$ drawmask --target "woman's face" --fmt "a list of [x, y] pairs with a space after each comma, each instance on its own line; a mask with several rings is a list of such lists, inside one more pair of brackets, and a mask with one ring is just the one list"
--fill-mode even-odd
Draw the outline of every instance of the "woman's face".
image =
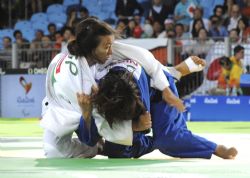
[[215, 14], [216, 16], [221, 17], [223, 14], [223, 9], [221, 8], [217, 8], [215, 12]]
[[207, 38], [207, 32], [203, 29], [200, 30], [198, 35], [199, 39], [204, 40], [208, 39]]
[[203, 27], [202, 22], [201, 21], [197, 21], [195, 25], [195, 30], [198, 31], [199, 29]]
[[133, 30], [134, 29], [136, 25], [134, 20], [129, 21], [129, 25], [128, 23], [129, 28]]
[[70, 39], [71, 35], [72, 35], [70, 30], [66, 30], [63, 35], [64, 40], [67, 41]]
[[162, 28], [162, 25], [158, 22], [156, 22], [158, 21], [154, 22], [153, 27], [154, 32], [156, 33], [161, 32]]
[[238, 23], [238, 28], [244, 30], [245, 29], [245, 25], [243, 21], [241, 19]]
[[97, 47], [94, 52], [94, 56], [98, 62], [99, 63], [104, 64], [112, 54], [112, 45], [114, 41], [114, 35], [108, 35], [104, 36], [100, 36], [100, 42], [98, 46]]

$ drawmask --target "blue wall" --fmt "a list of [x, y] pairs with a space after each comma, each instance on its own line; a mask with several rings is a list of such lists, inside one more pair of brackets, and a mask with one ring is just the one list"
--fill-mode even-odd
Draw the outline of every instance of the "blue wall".
[[[21, 118], [40, 117], [41, 113], [41, 102], [45, 95], [45, 85], [46, 75], [33, 75], [20, 74], [16, 75], [0, 75], [0, 117], [15, 118]], [[186, 114], [190, 117], [189, 120], [194, 121], [250, 121], [250, 96], [231, 97], [223, 96], [193, 96], [190, 100], [186, 100], [186, 105], [188, 105], [188, 110]]]
[[191, 112], [190, 120], [193, 121], [250, 121], [250, 96], [241, 96], [237, 97], [229, 96], [193, 96], [190, 100], [190, 114]]

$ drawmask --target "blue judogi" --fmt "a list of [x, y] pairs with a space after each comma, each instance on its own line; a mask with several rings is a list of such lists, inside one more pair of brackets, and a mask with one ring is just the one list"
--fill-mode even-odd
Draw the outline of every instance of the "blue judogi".
[[[133, 135], [133, 142], [132, 146], [128, 146], [116, 144], [107, 141], [105, 142], [103, 154], [111, 158], [139, 158], [139, 157], [151, 152], [154, 150], [153, 142], [153, 138], [150, 136], [146, 136], [144, 132], [134, 132]], [[150, 94], [149, 81], [148, 77], [143, 69], [142, 68], [139, 79], [136, 79], [136, 77], [134, 77], [134, 81], [136, 82], [140, 92], [140, 97], [144, 105], [149, 112], [150, 110]], [[126, 70], [125, 68], [121, 67], [113, 67], [112, 70]]]
[[[217, 145], [214, 143], [191, 133], [187, 128], [183, 113], [181, 113], [174, 107], [170, 106], [164, 101], [162, 101], [161, 92], [150, 87], [149, 82], [149, 78], [142, 68], [140, 76], [138, 79], [135, 78], [140, 94], [141, 99], [145, 107], [151, 113], [152, 121], [153, 137], [147, 136], [142, 132], [134, 132], [133, 139], [133, 146], [128, 146], [116, 144], [107, 141], [105, 142], [103, 154], [112, 158], [137, 158], [154, 150], [154, 149], [158, 149], [164, 154], [175, 157], [188, 158], [204, 158], [209, 159], [215, 151]], [[82, 131], [84, 127], [84, 121], [82, 120], [79, 129], [76, 131], [81, 141], [91, 145], [95, 144], [99, 137], [93, 121], [90, 132]], [[175, 95], [178, 96], [178, 94], [173, 77], [164, 70], [166, 76], [168, 79], [170, 84], [170, 88]], [[126, 70], [125, 68], [115, 67], [111, 70]]]
[[[107, 141], [105, 141], [104, 149], [102, 154], [109, 157], [110, 158], [137, 158], [141, 156], [151, 152], [154, 150], [153, 145], [153, 138], [150, 136], [146, 136], [145, 133], [141, 132], [134, 132], [133, 135], [133, 141], [132, 146], [128, 146], [117, 144]], [[76, 131], [76, 133], [81, 141], [91, 146], [94, 146], [101, 137], [98, 133], [98, 131], [93, 118], [91, 122], [90, 130], [87, 129], [85, 122], [83, 118], [81, 118], [79, 127]], [[143, 69], [142, 70], [139, 80], [135, 79], [139, 88], [140, 93], [143, 93], [143, 97], [141, 97], [143, 103], [149, 112], [150, 108], [150, 102], [149, 87], [143, 87], [149, 85], [149, 81], [147, 76]], [[119, 67], [115, 67], [111, 69], [114, 70], [125, 70], [125, 68]]]
[[[175, 157], [188, 158], [204, 158], [209, 159], [215, 151], [217, 145], [213, 142], [207, 140], [199, 136], [192, 134], [192, 132], [188, 130], [186, 123], [184, 114], [179, 112], [175, 107], [170, 106], [163, 101], [158, 96], [158, 102], [157, 100], [157, 92], [155, 89], [150, 99], [156, 100], [156, 101], [151, 101], [151, 112], [153, 133], [154, 143], [154, 147], [158, 149], [163, 153], [167, 155]], [[177, 97], [178, 94], [173, 77], [165, 71], [165, 74], [169, 81], [171, 90]]]
[[86, 125], [85, 121], [82, 116], [80, 119], [80, 123], [78, 128], [75, 132], [77, 135], [80, 141], [90, 146], [94, 146], [98, 141], [98, 140], [102, 138], [101, 137], [98, 133], [98, 131], [95, 123], [93, 117], [91, 120], [90, 128], [88, 129]]

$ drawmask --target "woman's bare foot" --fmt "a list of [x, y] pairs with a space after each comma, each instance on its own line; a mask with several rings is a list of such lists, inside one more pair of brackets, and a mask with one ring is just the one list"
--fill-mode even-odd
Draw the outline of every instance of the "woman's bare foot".
[[216, 149], [214, 154], [219, 157], [223, 158], [224, 159], [234, 159], [238, 153], [237, 149], [233, 147], [229, 148], [228, 148], [223, 145], [218, 145]]

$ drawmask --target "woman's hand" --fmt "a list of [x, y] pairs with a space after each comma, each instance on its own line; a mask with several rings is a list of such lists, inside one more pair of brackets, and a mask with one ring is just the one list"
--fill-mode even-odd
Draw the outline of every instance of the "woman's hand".
[[142, 114], [139, 116], [139, 120], [137, 121], [133, 121], [132, 124], [132, 130], [135, 131], [144, 131], [151, 128], [152, 126], [151, 115], [147, 110], [146, 112]]
[[200, 58], [197, 56], [191, 56], [192, 59], [196, 65], [200, 65], [204, 67], [205, 67], [206, 63], [206, 61], [204, 59]]
[[87, 95], [83, 93], [77, 93], [77, 97], [78, 103], [82, 111], [82, 115], [85, 120], [88, 119], [86, 120], [90, 119], [92, 110], [92, 106], [91, 97], [90, 95]]
[[92, 95], [96, 94], [98, 92], [98, 88], [96, 86], [92, 86], [92, 90], [91, 95], [87, 95], [83, 93], [77, 93], [77, 97], [78, 103], [81, 109], [82, 113], [82, 115], [88, 126], [89, 125], [90, 125], [91, 116], [93, 107], [92, 104]]
[[187, 75], [191, 73], [196, 72], [203, 70], [206, 64], [206, 61], [205, 60], [200, 58], [196, 56], [190, 56], [190, 57], [186, 59], [186, 60], [179, 64], [175, 66], [175, 69], [181, 73], [183, 77], [184, 76]]

